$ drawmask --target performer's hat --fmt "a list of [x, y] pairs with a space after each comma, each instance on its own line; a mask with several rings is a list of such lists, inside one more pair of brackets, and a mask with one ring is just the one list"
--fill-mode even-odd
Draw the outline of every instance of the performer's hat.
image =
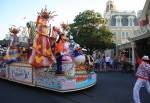
[[145, 55], [142, 57], [142, 60], [149, 60], [149, 57]]

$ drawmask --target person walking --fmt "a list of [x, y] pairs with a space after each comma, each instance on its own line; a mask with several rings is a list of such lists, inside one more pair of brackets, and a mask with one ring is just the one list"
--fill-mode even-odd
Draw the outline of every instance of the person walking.
[[118, 67], [119, 62], [117, 57], [115, 55], [113, 62], [113, 69], [116, 71], [118, 71], [119, 68]]
[[100, 71], [105, 71], [105, 56], [103, 54], [100, 58]]
[[107, 55], [105, 58], [106, 66], [106, 70], [110, 70], [111, 66], [110, 65], [111, 60], [110, 56]]
[[150, 94], [150, 87], [149, 78], [148, 74], [150, 73], [150, 69], [149, 58], [148, 56], [143, 56], [142, 59], [142, 61], [140, 65], [138, 66], [136, 74], [137, 79], [133, 89], [133, 95], [134, 103], [141, 103], [139, 95], [139, 92], [142, 86], [143, 87], [144, 86], [149, 94]]

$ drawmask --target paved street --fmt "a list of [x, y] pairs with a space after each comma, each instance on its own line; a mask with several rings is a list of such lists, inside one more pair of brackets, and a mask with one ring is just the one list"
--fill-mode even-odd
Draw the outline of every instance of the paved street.
[[[86, 90], [76, 92], [68, 93], [58, 93], [42, 89], [36, 88], [31, 87], [4, 80], [0, 80], [0, 103], [132, 103], [132, 89], [135, 82], [133, 74], [133, 73], [110, 72], [109, 72], [99, 72], [98, 75], [98, 80], [97, 84], [93, 87]], [[142, 87], [141, 93], [142, 103], [150, 103], [150, 96]]]

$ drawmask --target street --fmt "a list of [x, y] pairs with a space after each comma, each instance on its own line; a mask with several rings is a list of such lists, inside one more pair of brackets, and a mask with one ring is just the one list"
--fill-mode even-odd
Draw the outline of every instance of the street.
[[[5, 80], [0, 79], [0, 103], [133, 103], [132, 94], [132, 90], [135, 82], [134, 75], [133, 73], [112, 72], [111, 72], [98, 72], [98, 77], [97, 84], [93, 87], [85, 90], [69, 93], [58, 93], [51, 91], [46, 90], [38, 88], [31, 87], [24, 85], [12, 82]], [[149, 95], [142, 87], [140, 94], [142, 103], [150, 103], [150, 100]]]

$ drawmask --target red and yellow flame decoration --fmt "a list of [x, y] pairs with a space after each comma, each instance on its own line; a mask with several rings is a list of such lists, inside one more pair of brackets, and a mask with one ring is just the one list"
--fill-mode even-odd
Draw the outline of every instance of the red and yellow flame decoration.
[[38, 15], [36, 23], [37, 35], [34, 41], [33, 46], [32, 55], [30, 57], [29, 62], [33, 67], [37, 68], [44, 67], [48, 67], [55, 62], [55, 59], [52, 52], [51, 47], [49, 36], [49, 30], [47, 24], [48, 21], [54, 17], [55, 16], [51, 14], [54, 12], [48, 12], [46, 8], [43, 11], [43, 8], [39, 14], [38, 12]]

